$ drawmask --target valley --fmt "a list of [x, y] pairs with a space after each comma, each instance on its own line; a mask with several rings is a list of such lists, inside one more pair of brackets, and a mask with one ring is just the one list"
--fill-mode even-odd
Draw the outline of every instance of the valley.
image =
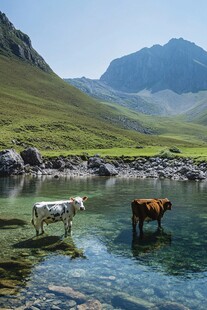
[[[50, 156], [57, 154], [67, 154], [91, 151], [95, 152], [108, 150], [123, 149], [123, 154], [128, 150], [136, 150], [136, 155], [147, 154], [150, 147], [154, 148], [153, 155], [157, 154], [157, 150], [175, 146], [179, 148], [206, 148], [207, 144], [206, 119], [206, 91], [202, 91], [196, 94], [182, 94], [183, 99], [177, 94], [164, 90], [154, 94], [148, 91], [142, 91], [137, 94], [124, 93], [107, 86], [101, 81], [95, 81], [84, 78], [75, 80], [80, 84], [70, 85], [54, 73], [37, 52], [33, 49], [29, 37], [21, 32], [16, 30], [8, 20], [5, 15], [1, 13], [0, 24], [2, 33], [0, 55], [0, 124], [1, 128], [0, 143], [0, 149], [13, 148], [19, 151], [30, 146], [36, 147], [44, 154]], [[14, 50], [13, 46], [20, 46]]]

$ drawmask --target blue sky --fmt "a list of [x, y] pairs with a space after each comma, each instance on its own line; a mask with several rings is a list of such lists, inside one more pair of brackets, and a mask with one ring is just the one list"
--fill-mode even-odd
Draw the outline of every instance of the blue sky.
[[6, 14], [16, 28], [29, 35], [33, 46], [37, 51], [57, 74], [63, 78], [72, 77], [78, 77], [99, 78], [106, 70], [112, 60], [137, 51], [144, 47], [150, 47], [155, 44], [165, 44], [172, 38], [177, 38], [182, 37], [198, 45], [207, 50], [207, 20], [206, 16], [207, 8], [207, 0], [172, 0], [0, 0], [0, 11]]

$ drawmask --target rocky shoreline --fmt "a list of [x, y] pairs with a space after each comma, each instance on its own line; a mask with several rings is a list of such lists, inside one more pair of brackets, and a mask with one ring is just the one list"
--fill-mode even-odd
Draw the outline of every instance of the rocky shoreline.
[[108, 157], [102, 158], [97, 154], [90, 158], [87, 154], [80, 156], [73, 156], [52, 158], [43, 158], [37, 148], [29, 147], [19, 154], [13, 149], [4, 150], [0, 152], [0, 176], [25, 175], [41, 176], [42, 175], [51, 175], [57, 178], [65, 175], [73, 177], [98, 176], [111, 176], [131, 178], [147, 178], [181, 180], [193, 180], [198, 181], [207, 180], [207, 162], [202, 162], [198, 164], [194, 163], [192, 159], [172, 156], [173, 157], [140, 157], [132, 159], [126, 157], [116, 158], [112, 158]]

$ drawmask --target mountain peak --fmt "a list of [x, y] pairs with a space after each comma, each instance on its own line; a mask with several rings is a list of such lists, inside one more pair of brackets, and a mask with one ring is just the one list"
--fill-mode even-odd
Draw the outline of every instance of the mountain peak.
[[14, 28], [13, 24], [11, 23], [5, 14], [0, 11], [0, 23], [7, 25], [9, 27]]
[[168, 43], [166, 44], [175, 43], [183, 43], [187, 42], [191, 43], [191, 42], [186, 40], [181, 37], [179, 38], [174, 38], [170, 39]]
[[180, 94], [190, 92], [196, 92], [207, 89], [207, 52], [195, 44], [182, 38], [172, 38], [169, 42], [162, 46], [158, 45], [154, 45], [150, 48], [144, 48], [139, 51], [112, 61], [105, 73], [101, 76], [100, 80], [115, 89], [121, 91], [132, 93], [136, 93], [142, 90], [147, 89], [153, 92], [168, 89]]
[[33, 48], [29, 36], [20, 31], [15, 29], [14, 25], [12, 24], [4, 13], [0, 12], [0, 54], [3, 54], [5, 56], [14, 56], [19, 58], [47, 72], [52, 72], [51, 68], [47, 64], [44, 60]]

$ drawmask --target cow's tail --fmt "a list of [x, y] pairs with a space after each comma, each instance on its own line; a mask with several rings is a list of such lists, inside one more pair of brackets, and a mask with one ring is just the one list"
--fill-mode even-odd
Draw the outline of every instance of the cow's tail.
[[141, 212], [140, 208], [136, 207], [140, 205], [139, 204], [136, 200], [133, 200], [131, 203], [132, 214], [134, 214], [136, 211], [136, 216], [139, 217], [140, 217], [140, 210]]
[[31, 222], [34, 227], [35, 225], [36, 211], [36, 207], [34, 204], [32, 211], [32, 217]]

